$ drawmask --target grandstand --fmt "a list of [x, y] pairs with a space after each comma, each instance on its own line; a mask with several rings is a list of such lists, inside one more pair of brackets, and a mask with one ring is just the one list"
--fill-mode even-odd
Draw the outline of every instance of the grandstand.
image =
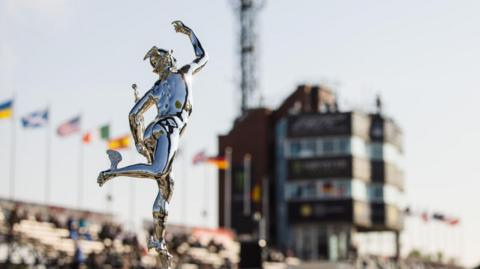
[[[0, 200], [0, 268], [161, 268], [155, 251], [147, 251], [144, 244], [152, 229], [152, 222], [145, 221], [141, 230], [136, 233], [126, 230], [116, 222], [113, 216], [108, 214], [16, 201]], [[174, 268], [192, 269], [201, 268], [239, 268], [240, 245], [232, 231], [221, 229], [193, 228], [175, 225], [170, 225], [166, 237], [170, 250], [174, 257]], [[342, 262], [311, 261], [305, 262], [272, 249], [264, 249], [264, 259], [263, 268], [270, 269], [292, 268], [297, 269], [322, 268], [369, 269], [392, 268], [449, 268], [456, 269], [461, 267], [427, 261], [412, 257], [397, 261], [391, 258], [370, 256], [354, 257]]]
[[[108, 264], [109, 268], [157, 268], [159, 261], [154, 250], [148, 252], [144, 244], [144, 238], [139, 240], [137, 236], [147, 237], [152, 224], [146, 223], [145, 229], [136, 233], [125, 231], [121, 225], [115, 222], [113, 216], [97, 212], [83, 211], [60, 207], [45, 206], [38, 204], [4, 200], [0, 200], [0, 268], [7, 268], [36, 268], [41, 265], [51, 268], [105, 268]], [[234, 267], [239, 261], [239, 244], [235, 242], [233, 233], [223, 230], [192, 228], [177, 226], [171, 226], [166, 237], [169, 244], [169, 248], [174, 256], [174, 264], [176, 268], [227, 268]]]

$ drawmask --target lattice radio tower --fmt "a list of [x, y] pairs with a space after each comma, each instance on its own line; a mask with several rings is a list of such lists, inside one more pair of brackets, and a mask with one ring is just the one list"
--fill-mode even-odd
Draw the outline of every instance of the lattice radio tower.
[[265, 0], [233, 0], [232, 3], [239, 19], [240, 25], [240, 32], [239, 41], [241, 77], [240, 83], [241, 95], [241, 114], [245, 115], [248, 109], [253, 106], [252, 102], [257, 90], [256, 67], [258, 54], [256, 45], [256, 20], [258, 12], [265, 4]]

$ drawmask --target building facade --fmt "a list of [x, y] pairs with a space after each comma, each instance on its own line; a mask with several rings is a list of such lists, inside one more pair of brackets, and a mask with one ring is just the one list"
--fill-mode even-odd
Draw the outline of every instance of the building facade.
[[[239, 119], [228, 134], [219, 138], [220, 154], [228, 148], [232, 151], [232, 170], [219, 175], [220, 197], [220, 225], [224, 226], [225, 215], [231, 217], [231, 228], [239, 234], [249, 235], [254, 238], [265, 237], [272, 245], [285, 250], [292, 250], [296, 256], [305, 259], [322, 259], [337, 260], [346, 259], [354, 247], [352, 237], [355, 233], [374, 231], [391, 231], [397, 235], [397, 249], [399, 249], [398, 236], [403, 227], [403, 204], [402, 133], [397, 125], [379, 111], [369, 114], [356, 111], [340, 112], [336, 104], [335, 97], [330, 90], [322, 87], [300, 86], [277, 110], [259, 109], [253, 110], [243, 118]], [[225, 198], [231, 198], [231, 208], [226, 207]], [[231, 188], [226, 189], [225, 180], [231, 180]], [[244, 162], [246, 155], [250, 163]], [[251, 210], [244, 210], [248, 206]]]

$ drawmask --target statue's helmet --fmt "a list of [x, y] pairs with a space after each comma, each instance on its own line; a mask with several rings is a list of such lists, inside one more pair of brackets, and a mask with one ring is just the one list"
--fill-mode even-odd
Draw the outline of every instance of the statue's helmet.
[[155, 46], [153, 46], [146, 54], [144, 58], [144, 60], [149, 59], [150, 63], [153, 68], [155, 73], [159, 73], [166, 69], [167, 68], [174, 68], [176, 65], [176, 60], [173, 56], [173, 50], [168, 51], [163, 49], [160, 49]]

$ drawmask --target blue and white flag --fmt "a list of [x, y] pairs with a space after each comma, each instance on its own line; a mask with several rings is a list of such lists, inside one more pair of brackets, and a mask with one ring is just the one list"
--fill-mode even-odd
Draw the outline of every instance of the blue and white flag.
[[34, 112], [28, 115], [21, 118], [22, 126], [25, 128], [35, 128], [42, 127], [48, 123], [48, 113], [49, 115], [48, 108], [43, 110]]

